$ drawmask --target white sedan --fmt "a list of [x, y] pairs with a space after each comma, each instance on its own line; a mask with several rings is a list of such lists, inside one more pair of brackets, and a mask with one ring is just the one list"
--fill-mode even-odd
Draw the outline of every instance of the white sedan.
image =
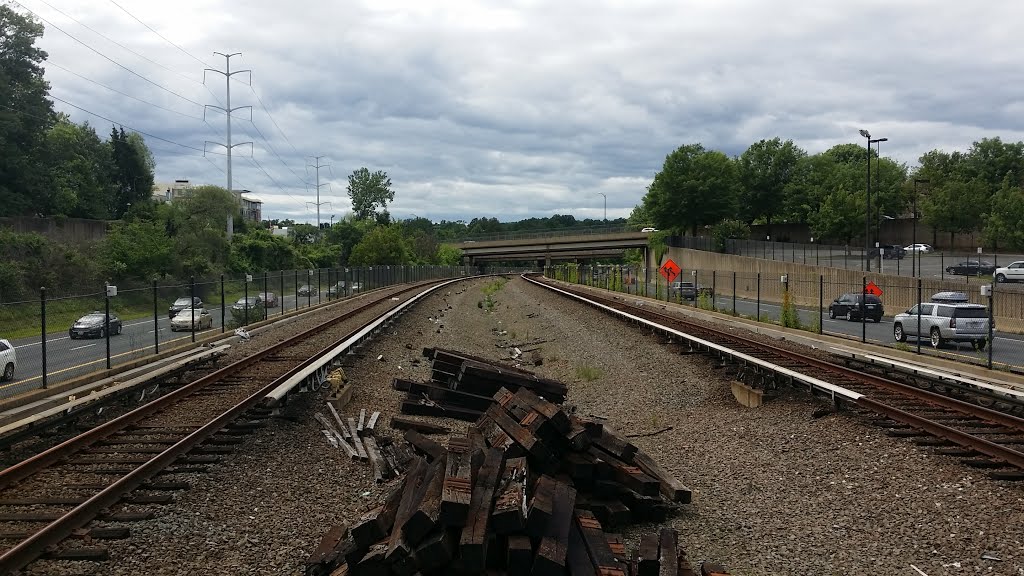
[[906, 246], [904, 250], [908, 252], [912, 252], [929, 253], [935, 249], [931, 245], [918, 243]]
[[198, 331], [212, 327], [213, 321], [212, 315], [205, 309], [186, 308], [174, 316], [171, 321], [171, 331], [191, 331], [193, 328]]
[[2, 368], [2, 375], [0, 375], [0, 380], [8, 381], [13, 380], [17, 362], [16, 350], [9, 340], [4, 339], [0, 339], [0, 368]]

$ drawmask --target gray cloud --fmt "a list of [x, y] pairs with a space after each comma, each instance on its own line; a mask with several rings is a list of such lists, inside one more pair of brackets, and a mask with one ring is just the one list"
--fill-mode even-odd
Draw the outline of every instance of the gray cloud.
[[[107, 55], [194, 102], [223, 103], [224, 79], [208, 74], [206, 88], [201, 83], [203, 66], [223, 67], [212, 50], [242, 52], [232, 67], [252, 69], [253, 87], [232, 83], [232, 106], [253, 105], [253, 124], [245, 110], [235, 114], [233, 141], [254, 140], [253, 156], [269, 177], [236, 148], [235, 182], [264, 200], [266, 216], [313, 219], [305, 156], [324, 155], [331, 166], [320, 198], [333, 204], [321, 213], [346, 212], [345, 176], [361, 166], [388, 171], [397, 192], [391, 214], [453, 220], [492, 216], [504, 220], [564, 213], [593, 218], [603, 217], [603, 192], [608, 196], [608, 217], [627, 216], [669, 151], [693, 141], [735, 155], [761, 138], [791, 138], [812, 154], [843, 142], [861, 143], [859, 127], [890, 138], [881, 152], [910, 166], [928, 149], [966, 149], [980, 137], [1024, 140], [1019, 65], [1024, 47], [1016, 38], [1024, 7], [1008, 0], [996, 0], [983, 5], [873, 0], [851, 4], [740, 0], [717, 2], [622, 1], [541, 3], [529, 1], [423, 2], [384, 1], [338, 3], [200, 0], [163, 3], [123, 0], [122, 5], [205, 63], [198, 62], [154, 35], [108, 2], [46, 0], [75, 18], [175, 72], [168, 71], [113, 45], [34, 0], [24, 4]], [[224, 141], [224, 116], [208, 112], [204, 125], [202, 108], [146, 83], [49, 28], [42, 43], [53, 63], [191, 118], [133, 101], [51, 66], [46, 73], [57, 96], [137, 129], [202, 150], [205, 140]], [[148, 139], [158, 161], [158, 179], [224, 183], [224, 158]], [[109, 123], [60, 105], [56, 107], [108, 134]], [[287, 140], [254, 97], [261, 96]]]

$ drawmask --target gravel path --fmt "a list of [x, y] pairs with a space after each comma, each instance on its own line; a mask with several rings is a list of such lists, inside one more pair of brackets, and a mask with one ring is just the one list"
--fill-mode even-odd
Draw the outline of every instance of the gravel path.
[[[737, 574], [916, 574], [911, 564], [927, 574], [1024, 574], [1024, 491], [1019, 484], [994, 482], [951, 458], [931, 455], [908, 440], [891, 438], [854, 415], [811, 416], [819, 405], [798, 392], [789, 393], [756, 410], [742, 408], [732, 400], [728, 382], [703, 356], [675, 354], [657, 337], [515, 279], [494, 293], [495, 306], [488, 312], [483, 291], [488, 279], [456, 284], [448, 293], [432, 296], [355, 355], [346, 370], [357, 390], [344, 415], [358, 414], [358, 409], [381, 410], [382, 435], [394, 433], [385, 425], [396, 411], [400, 394], [389, 387], [393, 378], [425, 379], [430, 367], [420, 355], [424, 346], [448, 347], [497, 360], [510, 358], [510, 343], [543, 360], [536, 372], [570, 383], [569, 401], [582, 413], [606, 417], [622, 434], [644, 433], [672, 425], [672, 430], [634, 442], [693, 489], [693, 503], [671, 520], [692, 560], [717, 559]], [[107, 564], [40, 562], [30, 567], [29, 574], [301, 574], [301, 563], [331, 524], [352, 520], [381, 499], [388, 485], [373, 485], [368, 465], [350, 462], [328, 445], [308, 412], [323, 405], [312, 392], [299, 397], [287, 408], [299, 421], [275, 420], [208, 473], [174, 477], [193, 483], [153, 520], [132, 524], [132, 539], [109, 543], [114, 561]], [[646, 526], [639, 526], [625, 533], [632, 542]], [[1001, 560], [982, 560], [986, 552]]]

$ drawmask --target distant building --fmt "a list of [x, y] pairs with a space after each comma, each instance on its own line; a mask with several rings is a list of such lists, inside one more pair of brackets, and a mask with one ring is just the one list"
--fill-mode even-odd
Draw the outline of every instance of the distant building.
[[[152, 197], [154, 201], [164, 203], [168, 202], [172, 203], [183, 198], [190, 198], [197, 187], [188, 180], [176, 180], [170, 183], [159, 183], [153, 186]], [[238, 201], [244, 220], [259, 223], [262, 219], [262, 201], [245, 195], [252, 192], [248, 190], [233, 190], [232, 192]]]

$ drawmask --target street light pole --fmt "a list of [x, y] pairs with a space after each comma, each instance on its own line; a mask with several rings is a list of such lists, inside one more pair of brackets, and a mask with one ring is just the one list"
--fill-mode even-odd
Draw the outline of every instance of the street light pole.
[[913, 274], [918, 277], [920, 276], [920, 257], [916, 241], [916, 232], [918, 216], [917, 207], [918, 191], [917, 187], [919, 183], [929, 183], [930, 179], [914, 179], [914, 186], [913, 213], [912, 236], [912, 245], [914, 249], [913, 251], [912, 266], [916, 265], [916, 272], [912, 271]]
[[603, 197], [604, 201], [604, 223], [606, 227], [607, 225], [607, 198], [605, 193], [598, 192], [597, 194], [599, 194]]
[[[876, 143], [876, 197], [881, 190], [880, 175], [880, 143], [889, 140], [886, 138], [881, 138], [872, 141]], [[876, 242], [880, 244], [880, 223], [882, 217], [880, 207], [881, 202], [876, 200], [876, 212], [877, 216], [876, 221]], [[881, 270], [882, 266], [882, 253], [881, 246], [879, 246], [878, 257], [878, 269]]]
[[871, 144], [883, 141], [887, 141], [887, 138], [873, 140], [870, 134], [867, 130], [861, 129], [858, 133], [867, 140], [867, 167], [866, 190], [866, 206], [865, 235], [864, 270], [870, 273], [870, 259], [869, 255], [870, 251], [870, 186], [871, 182], [870, 171], [870, 154]]

